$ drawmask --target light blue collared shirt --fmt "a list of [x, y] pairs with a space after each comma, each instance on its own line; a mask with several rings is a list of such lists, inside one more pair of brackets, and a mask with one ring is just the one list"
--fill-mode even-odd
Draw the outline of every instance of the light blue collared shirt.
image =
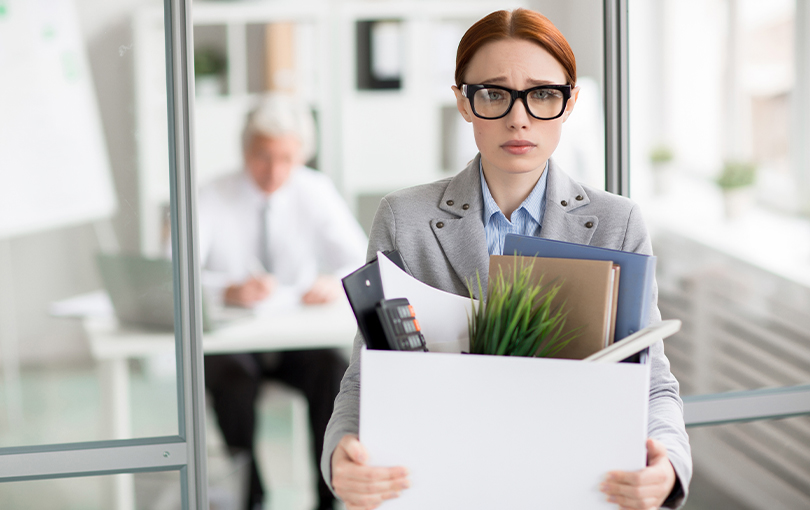
[[479, 170], [481, 182], [483, 201], [483, 218], [488, 251], [490, 255], [502, 255], [504, 242], [506, 234], [510, 233], [522, 235], [538, 236], [540, 232], [546, 204], [546, 195], [548, 168], [548, 161], [544, 170], [534, 189], [518, 208], [511, 214], [511, 222], [507, 219], [494, 200], [484, 177], [481, 163], [479, 160]]

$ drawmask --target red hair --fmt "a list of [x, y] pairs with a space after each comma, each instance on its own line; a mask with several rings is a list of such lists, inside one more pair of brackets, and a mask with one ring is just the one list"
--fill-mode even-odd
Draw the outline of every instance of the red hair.
[[512, 11], [501, 10], [492, 13], [481, 19], [468, 29], [460, 41], [457, 53], [456, 62], [455, 80], [458, 87], [462, 85], [465, 73], [473, 57], [481, 47], [491, 42], [507, 39], [521, 39], [534, 42], [550, 53], [562, 65], [566, 79], [567, 85], [576, 86], [576, 63], [574, 53], [564, 36], [551, 22], [548, 18], [537, 12], [521, 8]]

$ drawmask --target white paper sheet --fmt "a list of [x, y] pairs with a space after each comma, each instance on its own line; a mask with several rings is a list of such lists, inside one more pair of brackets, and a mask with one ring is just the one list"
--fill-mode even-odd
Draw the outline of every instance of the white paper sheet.
[[647, 365], [627, 364], [596, 364], [577, 361], [434, 353], [423, 353], [363, 350], [359, 438], [369, 452], [371, 465], [408, 467], [412, 486], [403, 491], [400, 498], [384, 502], [380, 509], [456, 509], [475, 510], [547, 508], [552, 509], [615, 509], [598, 489], [608, 470], [638, 470], [645, 466], [649, 373]]
[[406, 297], [413, 307], [424, 336], [428, 350], [434, 352], [453, 352], [469, 351], [468, 322], [472, 307], [470, 298], [442, 291], [423, 283], [409, 275], [380, 252], [377, 253], [384, 295], [386, 299], [392, 299]]

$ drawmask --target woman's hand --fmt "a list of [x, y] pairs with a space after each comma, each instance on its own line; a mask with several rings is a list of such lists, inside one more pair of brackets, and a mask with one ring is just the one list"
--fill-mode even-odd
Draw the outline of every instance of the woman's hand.
[[383, 501], [398, 497], [401, 490], [410, 487], [407, 477], [408, 471], [403, 467], [370, 467], [365, 465], [368, 459], [368, 453], [355, 435], [345, 435], [341, 440], [333, 453], [331, 462], [332, 472], [332, 485], [336, 493], [346, 506], [347, 510], [369, 510], [377, 508]]
[[617, 471], [609, 473], [606, 481], [602, 484], [601, 489], [608, 496], [608, 501], [618, 504], [621, 510], [634, 509], [650, 510], [659, 508], [670, 494], [676, 481], [676, 475], [673, 467], [668, 458], [666, 449], [662, 443], [652, 439], [647, 439], [647, 467], [639, 471], [633, 472], [627, 472]]

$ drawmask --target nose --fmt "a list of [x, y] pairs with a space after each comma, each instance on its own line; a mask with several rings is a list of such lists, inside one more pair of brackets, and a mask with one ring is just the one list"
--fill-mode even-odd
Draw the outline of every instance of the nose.
[[528, 112], [522, 99], [517, 99], [514, 103], [509, 113], [506, 118], [507, 119], [508, 127], [514, 129], [519, 129], [528, 128], [529, 124], [531, 121]]

